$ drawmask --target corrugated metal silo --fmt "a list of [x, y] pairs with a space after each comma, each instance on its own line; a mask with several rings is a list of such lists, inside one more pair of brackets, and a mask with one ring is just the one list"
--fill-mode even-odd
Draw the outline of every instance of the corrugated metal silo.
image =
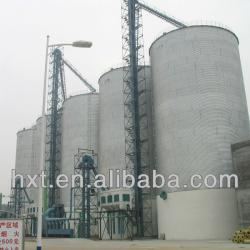
[[98, 156], [99, 160], [99, 173], [103, 174], [108, 177], [108, 169], [125, 169], [125, 146], [124, 123], [124, 112], [123, 89], [123, 68], [116, 68], [118, 69], [113, 69], [102, 75], [99, 80], [100, 102], [99, 125], [99, 137], [98, 144], [99, 152]]
[[[100, 108], [99, 131], [99, 172], [108, 176], [108, 169], [125, 169], [125, 135], [124, 112], [123, 71], [123, 68], [115, 68], [117, 69], [112, 69], [101, 76], [99, 80], [100, 100]], [[149, 133], [149, 144], [152, 145], [151, 122], [151, 69], [149, 66], [145, 66], [145, 74], [147, 93], [148, 112], [149, 117], [148, 121]], [[149, 159], [151, 165], [153, 160], [154, 159]], [[149, 156], [152, 158], [152, 155]], [[150, 153], [152, 153], [150, 149]]]
[[150, 51], [152, 67], [155, 128], [156, 154], [158, 171], [166, 176], [177, 174], [180, 179], [181, 188], [176, 189], [166, 188], [168, 195], [168, 200], [158, 200], [158, 211], [159, 233], [165, 233], [167, 239], [228, 239], [237, 226], [237, 219], [235, 189], [219, 189], [218, 185], [212, 189], [208, 189], [203, 186], [198, 190], [190, 187], [190, 177], [195, 174], [204, 176], [211, 174], [218, 176], [222, 174], [231, 174], [233, 170], [231, 151], [231, 144], [249, 138], [249, 121], [237, 37], [231, 32], [222, 28], [209, 26], [193, 26], [176, 30], [163, 35], [152, 44]]
[[[125, 139], [124, 116], [124, 104], [123, 81], [123, 68], [115, 68], [117, 69], [112, 69], [101, 76], [99, 80], [100, 102], [99, 137], [99, 172], [106, 175], [108, 178], [108, 169], [125, 169]], [[149, 91], [151, 84], [151, 72], [150, 67], [145, 67], [146, 83]], [[151, 102], [150, 97], [151, 93], [148, 91], [148, 102]]]
[[[67, 175], [71, 181], [71, 175], [74, 174], [74, 157], [77, 153], [79, 148], [82, 149], [90, 149], [97, 153], [97, 138], [99, 103], [99, 94], [80, 94], [82, 95], [73, 96], [69, 98], [64, 102], [63, 106], [62, 129], [62, 150], [61, 173]], [[61, 202], [65, 207], [68, 212], [70, 205], [70, 185], [69, 187], [61, 190]]]
[[15, 164], [16, 173], [24, 175], [27, 175], [32, 167], [33, 151], [33, 139], [32, 141], [33, 135], [33, 128], [29, 128], [31, 129], [24, 129], [18, 132], [17, 135], [16, 154], [16, 166]]
[[[33, 136], [32, 140], [33, 146], [33, 160], [32, 167], [29, 172], [32, 176], [41, 174], [40, 173], [40, 167], [41, 147], [41, 139], [42, 133], [41, 135], [42, 125], [42, 119], [41, 117], [37, 119], [36, 124], [34, 127], [33, 132]], [[30, 195], [30, 199], [34, 201], [34, 203], [27, 206], [27, 207], [34, 208], [35, 206], [35, 211], [37, 212], [38, 205], [39, 191], [37, 188], [33, 188], [33, 187], [29, 189]], [[34, 211], [34, 209], [31, 210]]]
[[[39, 164], [41, 148], [41, 128], [42, 124], [41, 123], [42, 119], [40, 118], [36, 120], [36, 125], [32, 126], [31, 128], [22, 130], [17, 133], [16, 157], [16, 173], [23, 174], [26, 180], [26, 186], [28, 183], [28, 178], [26, 177], [28, 174], [32, 177], [40, 174], [40, 168]], [[22, 211], [22, 213], [27, 213], [29, 208], [29, 213], [37, 213], [38, 203], [38, 189], [32, 186], [26, 189], [28, 195], [30, 200], [34, 202], [30, 204], [26, 201], [25, 207], [26, 211]], [[38, 184], [38, 177], [36, 180], [36, 184]]]
[[[126, 169], [125, 156], [125, 132], [124, 109], [124, 97], [123, 68], [115, 68], [117, 69], [112, 69], [101, 76], [99, 80], [100, 102], [99, 125], [98, 155], [99, 169], [99, 173], [106, 175], [106, 181], [109, 181], [109, 170], [115, 170], [119, 169], [120, 173]], [[148, 158], [149, 156], [149, 164], [153, 164], [152, 147], [151, 102], [151, 68], [147, 66], [145, 68], [145, 74], [147, 94], [147, 100], [144, 101], [147, 103], [147, 112], [149, 116], [148, 123], [149, 144], [150, 148]], [[157, 233], [155, 201], [154, 196], [151, 205], [153, 210], [151, 211], [153, 219], [153, 234]], [[116, 174], [114, 171], [114, 188], [116, 188]], [[121, 173], [119, 177], [122, 177]], [[144, 217], [150, 217], [149, 215]]]
[[[24, 186], [26, 186], [28, 182], [27, 174], [30, 174], [33, 164], [33, 139], [34, 127], [33, 127], [29, 129], [24, 129], [18, 132], [17, 134], [16, 153], [16, 157], [15, 166], [16, 174], [19, 174], [23, 176], [24, 183], [23, 181]], [[27, 192], [30, 197], [30, 191], [31, 190], [27, 189]], [[25, 213], [27, 211], [22, 210], [21, 213]], [[23, 198], [25, 199], [24, 195]]]

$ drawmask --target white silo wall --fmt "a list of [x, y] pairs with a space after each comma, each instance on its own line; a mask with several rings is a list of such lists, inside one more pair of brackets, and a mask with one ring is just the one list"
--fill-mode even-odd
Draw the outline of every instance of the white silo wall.
[[108, 179], [108, 173], [109, 169], [125, 169], [125, 145], [124, 122], [124, 109], [123, 86], [123, 68], [118, 68], [110, 71], [101, 76], [99, 80], [100, 101], [99, 126], [99, 137], [98, 144], [99, 152], [98, 156], [99, 160], [99, 173], [104, 174]]
[[[33, 143], [33, 159], [32, 168], [30, 171], [30, 173], [32, 176], [41, 174], [40, 173], [40, 167], [41, 147], [41, 142], [42, 118], [38, 118], [34, 127], [33, 132], [33, 139], [32, 137]], [[35, 202], [26, 207], [35, 208], [36, 214], [37, 212], [39, 195], [39, 191], [38, 188], [30, 188], [30, 198]], [[39, 179], [37, 177], [37, 184]]]
[[[79, 148], [82, 149], [90, 149], [97, 153], [97, 134], [99, 102], [99, 98], [98, 94], [83, 94], [81, 95], [73, 96], [69, 98], [64, 102], [63, 106], [62, 129], [62, 153], [61, 170], [61, 174], [64, 174], [68, 176], [71, 181], [71, 175], [74, 174], [74, 155], [76, 155]], [[69, 188], [61, 189], [61, 202], [65, 207], [67, 211], [69, 211], [70, 203], [70, 184]]]
[[[233, 170], [231, 151], [231, 144], [244, 140], [249, 139], [249, 121], [237, 38], [232, 32], [218, 27], [206, 26], [193, 26], [170, 32], [157, 39], [151, 46], [150, 53], [152, 69], [155, 128], [156, 155], [158, 171], [167, 177], [172, 174], [179, 175], [181, 188], [176, 189], [164, 188], [168, 193], [168, 200], [158, 199], [158, 212], [159, 234], [165, 233], [167, 239], [228, 239], [237, 226], [237, 218], [235, 194], [234, 189], [218, 189], [218, 185], [213, 189], [208, 189], [203, 185], [198, 191], [190, 186], [190, 175], [198, 174], [204, 177], [209, 174], [217, 175], [224, 174], [231, 174]], [[182, 186], [188, 184], [187, 188]]]
[[[18, 132], [17, 134], [16, 157], [16, 173], [23, 174], [26, 180], [26, 186], [30, 180], [26, 176], [29, 175], [32, 177], [40, 174], [40, 168], [39, 164], [41, 152], [41, 128], [42, 124], [41, 123], [43, 119], [39, 118], [34, 126], [28, 129], [23, 130]], [[22, 213], [28, 213], [28, 209], [30, 209], [29, 213], [37, 213], [38, 205], [38, 188], [32, 186], [26, 189], [29, 199], [34, 203], [29, 204], [26, 198], [25, 210], [22, 211]], [[38, 178], [36, 178], [36, 184], [38, 184]]]
[[[103, 174], [108, 178], [108, 174], [110, 169], [120, 169], [122, 170], [126, 168], [125, 163], [125, 145], [124, 110], [124, 104], [123, 81], [123, 68], [115, 68], [117, 69], [112, 69], [101, 76], [99, 80], [100, 101], [99, 128], [99, 139], [98, 143], [99, 151], [98, 158], [99, 156], [99, 172]], [[150, 101], [151, 72], [150, 67], [145, 67], [146, 84], [148, 91], [148, 101], [150, 107]], [[151, 120], [151, 113], [149, 109], [149, 116], [149, 120]]]
[[[23, 182], [24, 188], [28, 183], [27, 173], [28, 174], [30, 174], [33, 164], [33, 137], [34, 127], [33, 127], [29, 129], [24, 129], [18, 132], [17, 135], [16, 152], [16, 156], [15, 167], [16, 175], [19, 174], [23, 176]], [[23, 208], [21, 212], [22, 214], [26, 212]], [[27, 190], [28, 195], [30, 196], [30, 190]]]
[[33, 137], [33, 128], [29, 128], [31, 129], [25, 129], [17, 133], [16, 155], [16, 163], [15, 167], [16, 171], [17, 174], [26, 175], [29, 173], [32, 167], [33, 151], [33, 147], [32, 149], [33, 143], [32, 139]]
[[[106, 175], [106, 181], [109, 181], [109, 170], [114, 170], [119, 169], [120, 171], [126, 169], [125, 156], [125, 136], [124, 111], [123, 72], [123, 68], [115, 68], [117, 69], [112, 69], [101, 76], [99, 80], [100, 102], [99, 125], [98, 155], [99, 169], [99, 173]], [[149, 117], [149, 132], [148, 130], [150, 147], [152, 146], [151, 121], [152, 120], [151, 113], [151, 68], [147, 66], [145, 68], [145, 74], [147, 93], [147, 110]], [[155, 201], [154, 196], [151, 204], [153, 208], [153, 232], [157, 234], [156, 215]], [[150, 150], [149, 164], [153, 164], [152, 150]], [[114, 188], [116, 188], [116, 174], [114, 173]]]

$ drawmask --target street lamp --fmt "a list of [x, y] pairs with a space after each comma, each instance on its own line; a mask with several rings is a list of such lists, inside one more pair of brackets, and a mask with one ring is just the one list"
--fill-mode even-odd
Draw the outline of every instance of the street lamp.
[[[56, 47], [69, 46], [81, 48], [90, 48], [92, 45], [92, 43], [88, 41], [76, 41], [72, 43], [68, 43], [54, 44], [50, 45], [49, 42], [49, 36], [47, 36], [46, 48], [45, 61], [44, 82], [43, 91], [42, 115], [42, 122], [41, 143], [41, 151], [40, 153], [41, 155], [39, 164], [40, 174], [44, 171], [45, 153], [45, 147], [46, 125], [46, 114], [45, 110], [46, 106], [46, 97], [47, 79], [48, 57], [49, 46], [50, 47]], [[41, 178], [39, 178], [39, 194], [38, 209], [38, 213], [37, 234], [37, 250], [42, 250], [42, 218], [43, 196], [43, 190]]]
[[72, 43], [60, 43], [58, 44], [48, 45], [48, 47], [56, 47], [69, 46], [83, 48], [90, 48], [92, 45], [92, 43], [88, 41], [78, 40], [80, 41], [76, 41]]

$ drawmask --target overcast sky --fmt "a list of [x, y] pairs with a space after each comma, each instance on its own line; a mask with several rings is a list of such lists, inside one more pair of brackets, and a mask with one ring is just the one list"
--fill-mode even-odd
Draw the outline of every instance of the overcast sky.
[[[121, 65], [121, 0], [0, 0], [0, 30], [1, 34], [0, 45], [0, 110], [1, 118], [0, 141], [0, 191], [8, 195], [10, 188], [10, 177], [11, 169], [15, 167], [16, 132], [25, 127], [30, 127], [41, 114], [42, 91], [46, 34], [50, 34], [52, 43], [69, 42], [77, 40], [90, 40], [95, 45], [90, 49], [65, 48], [65, 56], [96, 88], [99, 76], [112, 67]], [[239, 36], [243, 71], [248, 101], [250, 103], [250, 20], [249, 16], [250, 10], [250, 0], [147, 0], [147, 2], [188, 23], [205, 20], [222, 23], [231, 28]], [[148, 61], [148, 49], [151, 43], [164, 31], [170, 31], [174, 27], [144, 12], [144, 31], [146, 60]], [[85, 88], [68, 70], [66, 74], [67, 90], [68, 94], [82, 92]]]

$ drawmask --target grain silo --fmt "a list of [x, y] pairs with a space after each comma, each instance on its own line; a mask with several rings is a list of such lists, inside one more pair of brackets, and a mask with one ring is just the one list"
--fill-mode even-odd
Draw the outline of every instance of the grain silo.
[[33, 135], [33, 131], [33, 127], [29, 129], [24, 129], [18, 132], [17, 135], [16, 157], [16, 164], [15, 168], [17, 174], [26, 175], [31, 172], [30, 171], [32, 166], [33, 150], [33, 139], [32, 141]]
[[233, 173], [231, 150], [231, 144], [249, 138], [249, 121], [238, 44], [238, 38], [230, 31], [219, 27], [207, 26], [193, 26], [180, 29], [164, 34], [153, 43], [150, 49], [152, 68], [156, 152], [158, 172], [168, 176], [172, 174], [178, 175], [180, 180], [180, 188], [165, 188], [169, 197], [165, 200], [158, 198], [158, 214], [159, 234], [165, 234], [166, 239], [228, 239], [237, 226], [237, 214], [235, 189], [219, 189], [218, 184], [210, 190], [203, 185], [198, 189], [190, 187], [190, 177], [195, 174], [205, 176], [211, 174], [217, 177], [221, 174], [229, 174]]
[[[71, 177], [74, 173], [74, 155], [76, 155], [79, 149], [90, 149], [97, 153], [97, 132], [99, 102], [99, 98], [98, 94], [82, 94], [80, 95], [72, 96], [65, 101], [63, 105], [62, 130], [62, 146], [61, 173], [67, 175], [71, 181]], [[71, 182], [68, 188], [61, 189], [61, 203], [64, 204], [66, 211], [69, 211], [70, 203], [70, 190]]]
[[[124, 68], [115, 68], [117, 69], [112, 69], [101, 76], [99, 80], [100, 102], [99, 125], [98, 155], [99, 169], [99, 173], [106, 176], [107, 185], [109, 185], [108, 181], [109, 179], [109, 170], [114, 170], [113, 181], [114, 186], [109, 190], [102, 193], [103, 197], [113, 196], [115, 201], [115, 196], [119, 196], [128, 195], [132, 196], [133, 191], [122, 188], [118, 189], [116, 185], [116, 174], [115, 170], [120, 170], [120, 177], [122, 170], [126, 170], [125, 153], [125, 143], [124, 98], [124, 83], [123, 78], [124, 72]], [[148, 157], [150, 157], [149, 161], [151, 165], [153, 161], [151, 148], [152, 144], [151, 121], [152, 120], [151, 113], [151, 68], [147, 65], [145, 68], [145, 76], [141, 75], [144, 74], [144, 70], [141, 71], [140, 78], [145, 77], [146, 80], [147, 100], [143, 100], [148, 104], [147, 111], [149, 118], [148, 128], [150, 149]], [[155, 201], [153, 196], [153, 199], [150, 204], [150, 210], [153, 222], [152, 230], [154, 235], [157, 234], [156, 215]], [[119, 201], [111, 203], [103, 204], [101, 203], [101, 207], [109, 210], [113, 210], [119, 208]], [[112, 237], [116, 238], [120, 238], [119, 219], [117, 215], [117, 220], [114, 225], [114, 229]], [[120, 198], [121, 204], [123, 202]], [[121, 183], [121, 177], [120, 179], [120, 185]]]
[[[41, 117], [36, 120], [36, 124], [33, 128], [32, 145], [33, 143], [33, 152], [32, 167], [28, 173], [32, 175], [32, 176], [41, 174], [40, 173], [40, 168], [39, 163], [40, 165], [41, 149], [41, 137], [42, 123], [42, 119]], [[30, 195], [30, 199], [34, 202], [26, 207], [30, 208], [30, 213], [34, 213], [34, 211], [37, 212], [38, 202], [38, 191], [40, 191], [36, 188], [32, 187], [29, 191]]]
[[[19, 174], [23, 177], [23, 186], [26, 187], [28, 180], [27, 175], [30, 174], [33, 164], [33, 139], [34, 127], [33, 127], [29, 129], [24, 129], [20, 131], [17, 133], [16, 154], [16, 160], [15, 167], [16, 175]], [[23, 202], [27, 201], [25, 196], [23, 193], [21, 198]], [[27, 190], [27, 194], [30, 195], [30, 190]], [[27, 212], [22, 209], [21, 213], [25, 213]], [[17, 181], [18, 179], [17, 177], [16, 180], [11, 180], [13, 181]]]
[[[24, 129], [18, 132], [17, 135], [16, 158], [16, 165], [15, 169], [17, 174], [22, 174], [24, 177], [24, 186], [26, 187], [29, 181], [26, 175], [30, 175], [32, 177], [40, 174], [39, 166], [41, 142], [41, 123], [42, 119], [38, 118], [35, 125], [28, 129]], [[21, 213], [36, 214], [38, 209], [38, 189], [32, 186], [25, 189], [26, 190], [28, 197], [32, 203], [29, 203], [23, 192], [23, 196], [25, 200], [25, 212], [24, 209]]]
[[[98, 156], [99, 158], [99, 172], [107, 176], [108, 178], [108, 171], [111, 169], [125, 169], [125, 145], [124, 110], [124, 106], [123, 73], [123, 68], [116, 68], [109, 71], [103, 74], [99, 79], [100, 102], [99, 127], [99, 142], [98, 140], [99, 152]], [[146, 83], [148, 91], [149, 104], [152, 101], [150, 100], [151, 72], [150, 67], [145, 67]], [[151, 114], [149, 110], [150, 116]], [[151, 115], [150, 118], [151, 121]]]
[[99, 152], [99, 173], [103, 174], [108, 177], [108, 169], [125, 169], [125, 149], [124, 126], [124, 112], [123, 89], [123, 68], [116, 68], [118, 69], [113, 69], [102, 75], [99, 80], [100, 101], [99, 126], [99, 138], [98, 142]]

